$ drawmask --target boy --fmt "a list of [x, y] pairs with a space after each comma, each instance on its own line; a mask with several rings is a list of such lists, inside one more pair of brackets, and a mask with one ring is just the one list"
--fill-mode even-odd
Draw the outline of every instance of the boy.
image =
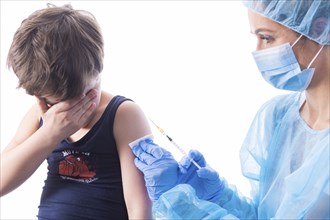
[[19, 80], [19, 86], [25, 89], [27, 93], [36, 97], [38, 102], [26, 113], [14, 137], [1, 154], [1, 178], [0, 195], [4, 195], [15, 189], [31, 176], [47, 157], [48, 171], [40, 202], [38, 219], [151, 219], [151, 203], [144, 185], [143, 177], [134, 164], [134, 156], [127, 144], [140, 137], [151, 133], [147, 120], [139, 107], [125, 97], [108, 94], [100, 89], [100, 76], [103, 66], [103, 40], [100, 29], [93, 15], [85, 11], [74, 10], [70, 5], [59, 7], [48, 5], [48, 7], [37, 11], [24, 20], [15, 34], [8, 56], [8, 65], [15, 73]]

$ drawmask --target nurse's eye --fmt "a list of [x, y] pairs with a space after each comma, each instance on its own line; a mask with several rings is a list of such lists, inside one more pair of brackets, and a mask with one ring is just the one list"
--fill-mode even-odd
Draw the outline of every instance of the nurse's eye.
[[271, 36], [267, 35], [259, 35], [260, 40], [264, 43], [262, 44], [268, 44], [272, 42], [273, 40], [273, 38]]

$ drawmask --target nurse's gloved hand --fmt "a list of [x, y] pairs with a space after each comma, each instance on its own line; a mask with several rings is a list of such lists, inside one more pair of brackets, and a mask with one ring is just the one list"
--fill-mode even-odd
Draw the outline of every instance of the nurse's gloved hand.
[[143, 172], [146, 185], [150, 199], [154, 201], [156, 200], [165, 192], [177, 185], [179, 177], [181, 172], [179, 166], [177, 162], [169, 152], [155, 144], [151, 138], [147, 138], [139, 142], [132, 147], [132, 150], [136, 157], [134, 162], [136, 166], [139, 170]]
[[[203, 155], [199, 151], [195, 150], [191, 150], [188, 154], [188, 157], [184, 157], [180, 162], [180, 166], [183, 171], [182, 175], [180, 176], [179, 183], [186, 183], [191, 185], [196, 191], [197, 196], [201, 199], [217, 203], [220, 197], [224, 186], [222, 181], [221, 181], [217, 172], [207, 165]], [[192, 159], [199, 164], [203, 168], [199, 169], [191, 162], [190, 159]]]

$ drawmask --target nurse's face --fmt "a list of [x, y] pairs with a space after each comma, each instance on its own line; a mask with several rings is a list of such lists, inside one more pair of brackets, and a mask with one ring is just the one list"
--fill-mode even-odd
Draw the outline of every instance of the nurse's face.
[[260, 50], [276, 46], [283, 44], [288, 43], [292, 44], [299, 36], [297, 33], [286, 27], [280, 24], [258, 14], [248, 9], [248, 16], [250, 25], [250, 29], [252, 34], [256, 35], [257, 39], [256, 50]]
[[[257, 40], [256, 50], [260, 50], [269, 48], [283, 44], [288, 43], [291, 45], [297, 40], [300, 35], [296, 32], [276, 22], [269, 19], [250, 10], [248, 10], [248, 15], [250, 26], [251, 33], [256, 36]], [[293, 48], [292, 48], [300, 65], [301, 69], [305, 69], [309, 64], [313, 58], [320, 48], [320, 45], [313, 41], [306, 38], [307, 37], [302, 37]], [[313, 63], [316, 64], [316, 62]]]

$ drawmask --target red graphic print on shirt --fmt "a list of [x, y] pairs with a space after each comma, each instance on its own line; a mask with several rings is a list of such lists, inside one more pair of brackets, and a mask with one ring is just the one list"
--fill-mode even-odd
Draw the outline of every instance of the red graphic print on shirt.
[[91, 168], [88, 164], [88, 161], [86, 161], [84, 156], [80, 156], [72, 155], [73, 154], [66, 156], [59, 164], [59, 173], [60, 175], [74, 178], [83, 179], [89, 179], [93, 178], [96, 174]]

